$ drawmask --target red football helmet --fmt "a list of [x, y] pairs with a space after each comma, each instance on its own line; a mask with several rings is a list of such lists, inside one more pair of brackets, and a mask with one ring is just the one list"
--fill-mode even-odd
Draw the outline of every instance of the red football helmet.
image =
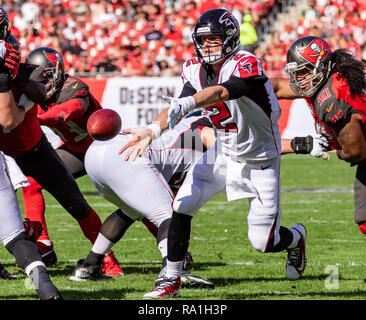
[[[290, 47], [287, 54], [287, 62], [285, 70], [290, 76], [290, 87], [298, 94], [307, 97], [311, 97], [328, 77], [330, 73], [332, 66], [330, 58], [331, 56], [331, 50], [329, 44], [321, 38], [313, 36], [307, 36], [297, 39]], [[298, 80], [299, 75], [303, 75], [305, 74], [311, 74], [311, 76]]]

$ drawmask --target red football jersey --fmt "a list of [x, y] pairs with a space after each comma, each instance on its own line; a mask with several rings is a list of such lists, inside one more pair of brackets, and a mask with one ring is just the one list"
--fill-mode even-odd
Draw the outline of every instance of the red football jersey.
[[68, 149], [74, 152], [86, 152], [86, 151], [93, 140], [88, 134], [87, 129], [87, 121], [89, 117], [93, 112], [102, 108], [98, 101], [91, 94], [87, 85], [79, 79], [66, 74], [66, 80], [56, 101], [49, 104], [46, 112], [38, 105], [38, 117], [41, 125], [47, 126], [50, 128], [57, 134]]
[[[43, 132], [40, 126], [39, 121], [37, 117], [37, 108], [33, 106], [26, 114], [23, 122], [14, 129], [10, 131], [5, 129], [6, 128], [1, 127], [0, 138], [0, 149], [6, 154], [12, 157], [20, 156], [24, 154], [34, 148], [39, 142], [42, 136]], [[11, 88], [16, 102], [20, 96], [20, 91], [15, 85], [11, 84]]]
[[330, 144], [331, 149], [342, 149], [338, 142], [331, 129], [333, 126], [345, 121], [354, 113], [358, 113], [362, 117], [363, 132], [366, 139], [366, 94], [362, 93], [360, 96], [352, 97], [346, 80], [337, 73], [332, 74], [314, 97], [305, 99], [309, 107], [314, 119], [316, 132], [320, 133], [326, 136]]

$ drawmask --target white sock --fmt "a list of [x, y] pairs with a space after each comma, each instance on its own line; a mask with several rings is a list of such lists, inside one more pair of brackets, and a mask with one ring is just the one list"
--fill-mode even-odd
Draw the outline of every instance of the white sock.
[[287, 247], [289, 248], [293, 248], [297, 246], [299, 239], [300, 241], [301, 236], [299, 232], [296, 229], [290, 228], [289, 229], [291, 232], [293, 236], [293, 240], [291, 244]]
[[167, 238], [166, 238], [162, 240], [158, 243], [158, 247], [161, 253], [162, 257], [163, 258], [167, 256]]
[[176, 262], [172, 262], [168, 260], [167, 261], [167, 267], [165, 275], [165, 277], [169, 278], [172, 277], [177, 277], [181, 275], [182, 269], [183, 261]]
[[114, 244], [114, 243], [110, 241], [100, 233], [99, 233], [97, 238], [92, 248], [92, 251], [97, 254], [101, 254], [104, 255], [110, 251], [110, 250]]

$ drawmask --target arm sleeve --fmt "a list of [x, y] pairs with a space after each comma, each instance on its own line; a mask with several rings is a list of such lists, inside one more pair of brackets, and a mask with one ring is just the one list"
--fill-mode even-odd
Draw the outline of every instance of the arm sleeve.
[[191, 84], [190, 82], [186, 82], [184, 85], [180, 95], [179, 98], [195, 95], [194, 94], [197, 92]]
[[54, 106], [48, 109], [45, 113], [38, 115], [39, 120], [41, 125], [52, 126], [61, 124], [67, 122], [76, 118], [80, 117], [83, 113], [84, 108], [81, 99], [71, 99], [56, 106]]
[[0, 91], [1, 93], [9, 91], [11, 89], [10, 84], [9, 75], [6, 73], [0, 73]]
[[230, 79], [223, 83], [219, 84], [219, 85], [224, 87], [228, 90], [229, 94], [229, 96], [228, 100], [238, 99], [242, 96], [246, 95], [249, 91], [254, 90], [259, 86], [261, 86], [269, 79], [264, 75], [257, 75], [259, 76], [255, 76], [247, 78], [243, 78], [235, 76], [231, 76]]

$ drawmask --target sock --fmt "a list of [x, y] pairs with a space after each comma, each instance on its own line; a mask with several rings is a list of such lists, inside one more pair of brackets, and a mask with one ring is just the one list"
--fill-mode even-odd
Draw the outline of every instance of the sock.
[[97, 254], [103, 255], [103, 256], [108, 253], [114, 244], [114, 243], [107, 239], [103, 234], [99, 233], [99, 234], [92, 248], [92, 251]]
[[83, 233], [90, 241], [93, 245], [96, 240], [98, 236], [102, 223], [99, 217], [95, 211], [91, 208], [90, 209], [90, 213], [88, 217], [83, 219], [77, 220], [81, 228]]
[[359, 230], [364, 234], [366, 235], [366, 221], [361, 222], [358, 226]]
[[167, 267], [165, 277], [169, 278], [172, 277], [177, 277], [181, 274], [182, 270], [183, 261], [173, 262], [167, 260]]
[[293, 237], [293, 239], [291, 243], [288, 247], [288, 248], [292, 248], [296, 247], [297, 244], [301, 237], [300, 233], [296, 230], [291, 228], [287, 229], [292, 233]]
[[161, 253], [162, 257], [163, 258], [167, 256], [167, 252], [168, 248], [167, 250], [168, 243], [167, 245], [168, 241], [166, 237], [165, 239], [164, 239], [158, 243], [158, 247]]
[[37, 181], [31, 177], [27, 176], [27, 178], [30, 184], [28, 187], [23, 187], [22, 189], [23, 193], [23, 197], [25, 212], [24, 211], [25, 217], [32, 221], [39, 221], [42, 225], [43, 229], [41, 234], [38, 240], [50, 240], [49, 236], [47, 232], [47, 227], [45, 217], [45, 203], [42, 192], [43, 188], [39, 185]]

